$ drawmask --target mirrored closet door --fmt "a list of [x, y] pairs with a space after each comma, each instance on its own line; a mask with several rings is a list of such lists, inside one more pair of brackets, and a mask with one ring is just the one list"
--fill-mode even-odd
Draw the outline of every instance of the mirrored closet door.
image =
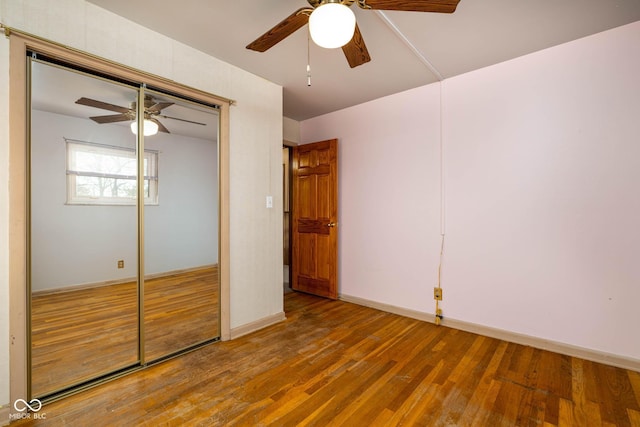
[[[30, 396], [45, 398], [133, 369], [219, 337], [218, 222], [218, 109], [147, 89], [142, 85], [116, 81], [45, 60], [30, 59], [29, 229], [30, 373]], [[137, 117], [145, 118], [140, 126]]]
[[218, 110], [147, 89], [145, 93], [149, 105], [160, 105], [164, 107], [158, 119], [163, 127], [155, 136], [145, 138], [145, 149], [157, 154], [161, 179], [156, 201], [146, 204], [144, 214], [144, 337], [144, 352], [146, 361], [156, 360], [219, 335], [218, 226], [218, 147], [217, 140]]

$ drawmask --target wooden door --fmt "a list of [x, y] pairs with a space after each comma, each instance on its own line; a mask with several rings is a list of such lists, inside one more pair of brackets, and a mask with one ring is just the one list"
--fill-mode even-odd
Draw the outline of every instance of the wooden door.
[[292, 289], [334, 299], [337, 299], [337, 240], [338, 185], [337, 158], [337, 139], [294, 147], [293, 154], [292, 250]]

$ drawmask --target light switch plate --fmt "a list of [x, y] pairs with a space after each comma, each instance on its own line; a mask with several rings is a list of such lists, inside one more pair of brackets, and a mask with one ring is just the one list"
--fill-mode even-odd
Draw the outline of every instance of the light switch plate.
[[272, 208], [273, 206], [273, 197], [271, 196], [266, 196], [266, 207], [268, 208]]

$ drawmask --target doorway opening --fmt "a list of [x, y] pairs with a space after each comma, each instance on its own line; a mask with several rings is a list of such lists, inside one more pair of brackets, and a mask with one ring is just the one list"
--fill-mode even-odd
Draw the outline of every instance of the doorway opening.
[[282, 152], [283, 182], [283, 272], [283, 285], [284, 293], [291, 292], [291, 259], [292, 255], [291, 236], [291, 224], [292, 206], [291, 202], [292, 194], [292, 149], [293, 143], [284, 141]]
[[333, 139], [295, 146], [292, 152], [291, 161], [292, 176], [291, 180], [293, 191], [290, 200], [291, 267], [291, 289], [333, 299], [338, 299], [338, 139]]

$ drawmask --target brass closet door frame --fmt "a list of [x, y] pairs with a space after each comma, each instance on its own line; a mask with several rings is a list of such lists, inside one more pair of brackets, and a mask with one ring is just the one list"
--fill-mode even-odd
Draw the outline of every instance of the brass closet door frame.
[[[108, 98], [140, 98], [140, 91], [137, 87], [96, 77], [31, 53], [27, 57], [29, 74], [28, 137], [27, 146], [28, 208], [28, 267], [27, 290], [29, 332], [28, 349], [29, 396], [43, 399], [106, 376], [130, 369], [144, 362], [139, 346], [145, 335], [140, 328], [139, 268], [138, 263], [139, 208], [138, 202], [142, 179], [138, 174], [144, 140], [121, 128], [101, 127], [64, 110], [74, 100], [66, 98], [77, 90], [92, 91]], [[74, 197], [86, 187], [102, 193], [120, 191], [123, 182], [128, 191], [138, 193], [136, 198], [125, 197], [129, 205], [121, 206], [77, 202]], [[92, 168], [97, 172], [112, 172], [117, 174], [125, 168], [128, 179], [85, 175]], [[107, 265], [112, 252], [129, 257], [128, 269], [120, 269], [115, 260]], [[66, 167], [66, 178], [61, 174]]]
[[[170, 119], [159, 110], [179, 103], [193, 107], [180, 98], [157, 91], [147, 91], [146, 84], [137, 85], [113, 81], [46, 58], [40, 59], [34, 53], [28, 55], [30, 92], [28, 157], [29, 185], [29, 264], [28, 287], [30, 333], [29, 394], [44, 400], [100, 379], [117, 375], [179, 353], [193, 347], [219, 339], [219, 297], [217, 273], [217, 252], [207, 265], [209, 274], [196, 276], [192, 271], [160, 273], [156, 270], [147, 283], [146, 231], [145, 208], [155, 203], [146, 201], [158, 180], [147, 168], [156, 163], [147, 158], [145, 146], [163, 135], [175, 144], [164, 144], [165, 151], [178, 144], [181, 152], [189, 152], [189, 139], [171, 133], [155, 116]], [[87, 202], [75, 204], [68, 199], [64, 206], [48, 205], [47, 209], [33, 209], [43, 194], [35, 189], [56, 184], [55, 175], [43, 179], [35, 186], [33, 181], [39, 171], [65, 154], [59, 145], [52, 144], [48, 137], [55, 132], [57, 121], [67, 122], [71, 120], [76, 124], [65, 126], [65, 132], [85, 132], [87, 139], [135, 140], [135, 147], [108, 145], [97, 142], [71, 141], [87, 151], [79, 153], [79, 162], [93, 151], [101, 157], [85, 167], [93, 168], [99, 162], [117, 173], [123, 165], [110, 166], [117, 150], [124, 150], [134, 156], [127, 163], [138, 163], [127, 175], [134, 184], [135, 200], [124, 206]], [[86, 278], [78, 281], [72, 272], [85, 263], [99, 268], [108, 252], [88, 258], [88, 262], [75, 262], [75, 258], [115, 244], [115, 252], [133, 252], [117, 246], [133, 234], [138, 235], [134, 244], [136, 266], [126, 279], [108, 278], [88, 287]], [[64, 94], [82, 86], [80, 94], [73, 96], [80, 109], [110, 114], [90, 117], [92, 121], [68, 117], [47, 121], [47, 110], [56, 111], [57, 100], [39, 99], [42, 94], [50, 95], [59, 86], [65, 86]], [[115, 179], [108, 175], [95, 178], [108, 184], [99, 184], [99, 193], [118, 191], [125, 179]], [[52, 292], [46, 288], [58, 269], [66, 273], [62, 286]], [[72, 159], [67, 157], [67, 184], [92, 178], [85, 175], [69, 175]], [[147, 137], [144, 128], [147, 120], [157, 123], [163, 132]], [[173, 174], [175, 180], [196, 171], [191, 164], [182, 164], [184, 170]], [[99, 93], [113, 104], [80, 96], [84, 91]], [[67, 245], [59, 239], [53, 248], [48, 244], [59, 232], [64, 229], [63, 238], [75, 240]], [[217, 167], [217, 134], [208, 154]], [[201, 192], [218, 196], [217, 179], [213, 176], [214, 187]], [[166, 196], [161, 208], [156, 200], [155, 210], [172, 210]], [[217, 247], [218, 231], [212, 229], [209, 241]], [[173, 118], [190, 126], [207, 126], [202, 123]], [[35, 166], [38, 151], [45, 151], [45, 157]], [[211, 212], [202, 221], [201, 228], [217, 213]], [[181, 225], [175, 222], [161, 227], [168, 230]], [[34, 292], [35, 277], [39, 277], [37, 298]], [[132, 217], [118, 219], [124, 209]], [[113, 126], [134, 119], [130, 126]], [[217, 132], [217, 124], [209, 123], [212, 132]], [[188, 117], [189, 111], [183, 106], [182, 117]], [[134, 99], [126, 108], [127, 103], [117, 98]], [[210, 115], [218, 119], [217, 107], [208, 107], [217, 113]], [[90, 231], [91, 238], [85, 240], [83, 232]], [[110, 150], [109, 155], [98, 154], [99, 150]], [[50, 250], [40, 251], [37, 242]], [[165, 163], [176, 163], [165, 155]], [[45, 105], [44, 110], [36, 110], [36, 105]], [[118, 270], [126, 264], [118, 260]], [[162, 229], [154, 229], [151, 234], [161, 233]], [[181, 209], [181, 215], [188, 211], [188, 206]], [[114, 266], [119, 254], [113, 253]], [[156, 351], [148, 355], [148, 348]], [[196, 158], [208, 155], [199, 153]], [[189, 285], [202, 282], [197, 287]], [[164, 182], [173, 180], [167, 176]]]
[[[5, 33], [10, 39], [10, 67], [11, 77], [9, 91], [10, 95], [9, 114], [11, 124], [9, 137], [10, 187], [9, 214], [10, 218], [9, 237], [9, 283], [10, 310], [9, 314], [11, 342], [10, 351], [10, 368], [12, 373], [10, 385], [10, 396], [12, 401], [32, 398], [29, 381], [29, 315], [28, 311], [29, 249], [27, 242], [30, 230], [28, 204], [29, 195], [26, 191], [29, 182], [27, 155], [28, 128], [27, 107], [29, 95], [26, 91], [29, 71], [25, 57], [28, 51], [74, 65], [102, 76], [153, 85], [154, 89], [171, 93], [208, 105], [219, 105], [219, 139], [218, 143], [219, 181], [218, 230], [220, 301], [220, 338], [225, 340], [230, 338], [229, 315], [229, 215], [228, 211], [229, 189], [228, 178], [229, 108], [232, 101], [181, 85], [169, 80], [142, 72], [5, 27]], [[142, 362], [138, 368], [144, 367]]]

